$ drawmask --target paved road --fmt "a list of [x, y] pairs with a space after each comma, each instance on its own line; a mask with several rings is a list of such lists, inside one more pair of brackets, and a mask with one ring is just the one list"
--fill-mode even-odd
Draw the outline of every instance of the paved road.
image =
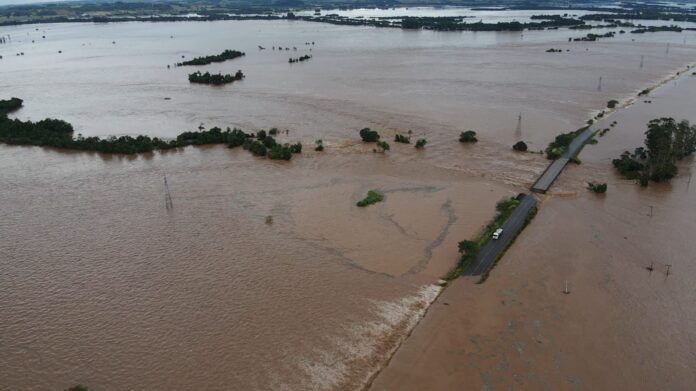
[[533, 196], [529, 195], [524, 195], [524, 197], [508, 219], [503, 225], [503, 234], [498, 240], [489, 240], [480, 251], [475, 261], [469, 267], [464, 274], [475, 276], [482, 274], [491, 267], [493, 263], [509, 244], [519, 233], [523, 227], [526, 219], [532, 209], [536, 206], [537, 202]]
[[573, 140], [564, 154], [559, 158], [553, 161], [537, 181], [531, 188], [531, 192], [545, 193], [560, 174], [572, 157], [580, 150], [593, 134], [595, 131], [589, 128]]

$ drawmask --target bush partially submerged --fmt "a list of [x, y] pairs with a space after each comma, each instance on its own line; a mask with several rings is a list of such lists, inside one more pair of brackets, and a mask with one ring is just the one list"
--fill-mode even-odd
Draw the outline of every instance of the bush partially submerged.
[[607, 184], [605, 183], [595, 183], [589, 182], [588, 185], [588, 189], [594, 192], [595, 193], [600, 193], [598, 194], [605, 193], [607, 190]]
[[380, 202], [384, 199], [384, 196], [376, 191], [372, 190], [370, 190], [365, 198], [357, 202], [356, 205], [359, 207], [364, 207]]
[[527, 144], [523, 141], [519, 141], [513, 145], [513, 149], [516, 151], [520, 151], [525, 152], [529, 149], [528, 148]]
[[476, 132], [472, 130], [468, 130], [460, 133], [459, 140], [460, 142], [465, 143], [474, 143], [478, 141]]
[[400, 143], [410, 144], [410, 138], [406, 136], [404, 136], [400, 134], [396, 134], [395, 137], [394, 141]]
[[380, 137], [380, 136], [377, 131], [374, 131], [369, 128], [364, 128], [360, 130], [360, 136], [364, 142], [375, 142], [379, 141]]
[[419, 139], [416, 141], [415, 148], [420, 149], [424, 148], [427, 143], [427, 140], [425, 139]]

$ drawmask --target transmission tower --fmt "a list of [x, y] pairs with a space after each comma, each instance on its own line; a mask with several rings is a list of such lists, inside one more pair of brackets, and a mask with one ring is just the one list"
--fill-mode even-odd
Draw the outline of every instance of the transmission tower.
[[644, 63], [644, 57], [642, 54], [640, 62], [640, 69], [643, 69]]
[[167, 180], [166, 175], [164, 175], [165, 199], [165, 205], [166, 209], [173, 209], [173, 203], [170, 192]]

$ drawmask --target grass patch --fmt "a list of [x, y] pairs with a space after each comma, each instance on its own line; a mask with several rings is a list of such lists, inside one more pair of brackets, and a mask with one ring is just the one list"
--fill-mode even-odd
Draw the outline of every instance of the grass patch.
[[359, 207], [364, 207], [380, 202], [384, 199], [383, 195], [373, 190], [369, 190], [365, 198], [357, 202], [356, 205]]

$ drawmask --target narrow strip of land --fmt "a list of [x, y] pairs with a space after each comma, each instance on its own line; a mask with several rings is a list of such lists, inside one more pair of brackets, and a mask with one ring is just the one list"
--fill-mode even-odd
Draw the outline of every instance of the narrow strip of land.
[[476, 259], [464, 274], [466, 275], [477, 276], [482, 274], [492, 266], [495, 261], [515, 238], [524, 226], [526, 220], [532, 210], [537, 204], [536, 199], [530, 195], [523, 195], [519, 204], [502, 226], [503, 232], [499, 239], [495, 240], [489, 240], [480, 251]]

